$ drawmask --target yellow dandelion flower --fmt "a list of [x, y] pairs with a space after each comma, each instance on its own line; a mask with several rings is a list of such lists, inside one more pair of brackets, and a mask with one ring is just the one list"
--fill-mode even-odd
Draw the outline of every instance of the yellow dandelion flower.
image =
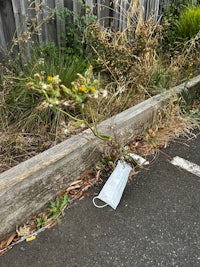
[[53, 82], [54, 78], [55, 77], [49, 76], [47, 78], [48, 83], [49, 82]]
[[80, 91], [85, 93], [87, 91], [87, 87], [85, 85], [81, 85], [79, 88]]
[[92, 87], [90, 89], [93, 94], [96, 90], [94, 86], [90, 86]]

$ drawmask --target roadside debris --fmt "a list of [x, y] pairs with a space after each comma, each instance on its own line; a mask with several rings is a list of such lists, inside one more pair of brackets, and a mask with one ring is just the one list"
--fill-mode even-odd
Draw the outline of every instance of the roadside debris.
[[[105, 184], [99, 195], [93, 198], [93, 204], [98, 208], [102, 208], [108, 205], [110, 206], [114, 209], [116, 209], [119, 203], [126, 185], [128, 180], [129, 172], [130, 174], [131, 169], [130, 165], [124, 162], [118, 161], [117, 165]], [[98, 199], [106, 203], [107, 204], [101, 205], [97, 205], [95, 201], [97, 199]]]
[[[40, 232], [53, 228], [63, 216], [63, 211], [71, 205], [76, 199], [81, 199], [85, 196], [85, 192], [91, 187], [98, 183], [102, 183], [111, 174], [120, 155], [117, 153], [116, 155], [108, 153], [95, 167], [85, 171], [79, 179], [71, 183], [65, 191], [61, 193], [56, 206], [61, 209], [60, 212], [54, 211], [53, 215], [57, 213], [57, 218], [46, 218], [48, 212], [35, 216], [27, 225], [17, 228], [15, 232], [11, 234], [9, 238], [0, 242], [0, 256], [4, 255], [7, 252], [14, 246], [24, 241], [29, 242], [34, 240]], [[135, 169], [152, 163], [157, 157], [159, 153], [159, 149], [167, 147], [170, 138], [174, 140], [182, 134], [187, 137], [191, 137], [191, 129], [198, 125], [192, 123], [188, 127], [188, 121], [186, 117], [182, 116], [178, 116], [170, 119], [171, 120], [166, 119], [166, 121], [160, 125], [156, 126], [154, 131], [147, 131], [146, 135], [137, 137], [129, 143], [125, 150], [130, 152], [125, 154], [133, 157], [133, 161], [136, 161], [136, 166], [129, 167], [125, 168], [131, 177], [138, 172]], [[120, 186], [116, 186], [116, 192], [121, 192], [122, 195], [127, 182], [128, 177], [122, 172], [122, 182]], [[69, 202], [62, 206], [62, 199], [65, 195], [69, 195]], [[112, 199], [116, 201], [113, 208], [117, 207], [116, 203], [121, 199], [120, 193]], [[149, 155], [150, 157], [149, 161], [144, 158]], [[125, 161], [128, 159], [122, 157]], [[99, 193], [99, 199], [102, 197]], [[129, 165], [131, 162], [127, 161]]]
[[144, 158], [134, 153], [130, 153], [129, 156], [135, 161], [136, 161], [137, 164], [142, 165], [149, 165], [149, 161], [148, 161]]

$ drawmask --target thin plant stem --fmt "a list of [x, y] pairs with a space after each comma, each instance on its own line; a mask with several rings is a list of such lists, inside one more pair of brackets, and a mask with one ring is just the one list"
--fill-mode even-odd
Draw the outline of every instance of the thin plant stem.
[[73, 116], [67, 112], [63, 110], [62, 109], [55, 106], [54, 108], [59, 111], [66, 115], [73, 120], [77, 121], [78, 122], [82, 123], [85, 121], [80, 119], [79, 119]]

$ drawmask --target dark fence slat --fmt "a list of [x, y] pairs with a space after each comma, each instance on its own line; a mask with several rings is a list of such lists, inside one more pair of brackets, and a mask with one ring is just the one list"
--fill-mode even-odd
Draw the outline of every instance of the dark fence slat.
[[56, 0], [55, 2], [55, 6], [58, 11], [56, 15], [56, 30], [55, 35], [56, 33], [58, 47], [60, 48], [61, 44], [61, 39], [62, 33], [66, 32], [65, 31], [65, 23], [64, 19], [60, 19], [59, 16], [58, 12], [63, 9], [64, 9], [65, 5], [64, 0]]
[[3, 55], [3, 54], [7, 52], [7, 48], [5, 36], [4, 32], [3, 25], [2, 17], [0, 15], [0, 37], [1, 35], [0, 42], [0, 59]]
[[101, 0], [103, 1], [98, 0], [98, 16], [100, 19], [100, 23], [105, 27], [109, 27], [110, 25], [110, 19], [111, 21], [110, 12], [111, 10], [110, 3], [112, 1], [108, 0]]

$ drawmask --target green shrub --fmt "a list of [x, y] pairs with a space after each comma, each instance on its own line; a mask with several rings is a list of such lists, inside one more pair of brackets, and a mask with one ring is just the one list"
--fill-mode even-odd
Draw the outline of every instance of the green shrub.
[[34, 73], [43, 71], [49, 75], [53, 76], [58, 75], [62, 81], [66, 86], [70, 86], [72, 81], [75, 81], [77, 73], [83, 73], [89, 64], [88, 59], [80, 56], [70, 55], [65, 52], [61, 53], [58, 48], [54, 43], [50, 43], [37, 47], [33, 53], [32, 59], [28, 61], [24, 69], [26, 76]]
[[195, 7], [192, 6], [188, 7], [185, 10], [181, 11], [181, 12], [176, 23], [176, 34], [179, 39], [190, 39], [196, 35], [200, 30], [200, 5], [199, 7]]
[[88, 52], [86, 49], [87, 44], [87, 40], [85, 38], [85, 34], [87, 30], [88, 26], [96, 21], [96, 17], [93, 15], [91, 13], [90, 7], [84, 4], [85, 1], [77, 1], [78, 6], [78, 10], [75, 12], [67, 8], [58, 11], [57, 13], [61, 21], [63, 20], [66, 22], [67, 20], [66, 26], [65, 33], [61, 33], [61, 50], [69, 55], [74, 56], [88, 57]]
[[197, 5], [197, 1], [195, 0], [177, 0], [176, 3], [172, 2], [170, 2], [168, 6], [164, 9], [163, 13], [162, 22], [163, 27], [162, 46], [162, 53], [167, 51], [173, 55], [179, 50], [179, 54], [182, 47], [182, 43], [185, 39], [182, 37], [177, 33], [180, 22], [179, 23], [179, 18], [189, 7], [194, 9]]

